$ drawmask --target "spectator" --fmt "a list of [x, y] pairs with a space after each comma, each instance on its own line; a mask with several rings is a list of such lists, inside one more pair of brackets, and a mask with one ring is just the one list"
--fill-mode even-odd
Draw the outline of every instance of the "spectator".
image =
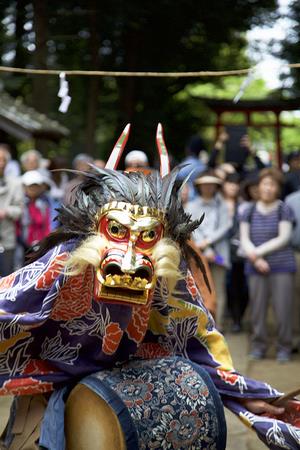
[[19, 179], [6, 177], [4, 174], [6, 165], [10, 158], [10, 154], [4, 146], [0, 146], [0, 151], [0, 276], [3, 277], [14, 271], [14, 256], [16, 245], [16, 221], [21, 217], [23, 208], [23, 196], [22, 187]]
[[225, 178], [226, 180], [227, 175], [236, 173], [236, 170], [234, 166], [230, 163], [222, 163], [214, 169], [214, 171], [218, 178], [219, 178], [224, 182]]
[[50, 228], [52, 232], [55, 229], [61, 224], [56, 220], [57, 216], [57, 211], [62, 204], [63, 200], [60, 194], [59, 189], [56, 189], [56, 187], [49, 171], [41, 172], [40, 170], [38, 171], [42, 176], [44, 181], [43, 184], [43, 191], [45, 199], [48, 201], [50, 209]]
[[208, 163], [208, 167], [212, 169], [216, 169], [217, 167], [218, 166], [224, 162], [224, 156], [223, 154], [225, 145], [229, 138], [229, 135], [226, 130], [225, 127], [222, 127], [212, 150], [210, 154], [209, 160]]
[[22, 167], [24, 173], [28, 171], [41, 169], [40, 168], [41, 166], [42, 156], [40, 152], [34, 149], [32, 149], [27, 151], [22, 154], [20, 159]]
[[256, 151], [251, 143], [249, 136], [247, 134], [242, 137], [240, 145], [242, 149], [243, 148], [247, 155], [245, 161], [247, 161], [247, 157], [251, 157], [250, 158], [254, 164], [254, 168], [250, 171], [247, 167], [246, 164], [242, 166], [237, 168], [240, 174], [243, 179], [248, 176], [258, 174], [260, 170], [264, 169], [265, 167], [269, 165], [270, 160], [268, 152], [264, 150]]
[[[220, 133], [212, 151], [209, 159], [208, 166], [214, 169], [222, 163], [222, 157], [224, 160], [224, 149], [229, 138], [229, 134], [223, 126]], [[248, 157], [252, 158], [255, 165], [255, 169], [250, 172], [251, 173], [256, 173], [261, 169], [265, 168], [265, 165], [261, 159], [255, 151], [247, 134], [246, 134], [241, 138], [240, 143], [241, 151], [245, 152], [243, 160], [246, 162]], [[230, 161], [231, 165], [233, 165], [238, 173], [244, 178], [250, 173], [246, 168], [244, 163], [239, 164], [233, 161]]]
[[106, 163], [105, 162], [104, 160], [100, 159], [95, 159], [93, 162], [93, 164], [97, 167], [101, 169], [105, 168]]
[[83, 181], [84, 177], [79, 172], [88, 172], [90, 170], [90, 166], [93, 162], [93, 158], [89, 155], [84, 153], [81, 153], [76, 156], [73, 161], [72, 165], [74, 170], [78, 172], [75, 177], [66, 184], [65, 188], [65, 192], [63, 200], [65, 204], [73, 203], [75, 199], [76, 189], [79, 184]]
[[2, 149], [6, 150], [9, 159], [5, 167], [4, 174], [5, 177], [8, 178], [16, 177], [20, 176], [21, 172], [20, 166], [17, 160], [12, 159], [11, 148], [8, 144], [4, 143], [0, 143], [0, 149]]
[[57, 156], [51, 159], [50, 159], [48, 168], [50, 180], [51, 180], [50, 185], [50, 190], [49, 195], [54, 199], [59, 202], [61, 202], [64, 196], [65, 191], [67, 184], [69, 180], [67, 173], [62, 170], [67, 168], [67, 163], [64, 157]]
[[293, 230], [291, 242], [293, 248], [295, 252], [296, 261], [297, 269], [297, 275], [295, 278], [295, 293], [293, 315], [293, 324], [294, 334], [298, 342], [298, 347], [300, 343], [300, 190], [299, 190], [291, 194], [286, 197], [285, 201], [287, 204], [293, 211], [296, 218], [296, 222]]
[[290, 194], [300, 189], [300, 151], [293, 151], [287, 156], [287, 160], [289, 167], [289, 171], [286, 173], [284, 183], [284, 188], [283, 197], [285, 197]]
[[133, 150], [128, 153], [125, 158], [125, 170], [130, 169], [145, 168], [149, 168], [149, 163], [147, 155], [143, 151], [137, 150]]
[[150, 168], [148, 159], [147, 155], [143, 151], [137, 150], [133, 150], [126, 155], [125, 160], [125, 171], [129, 172], [130, 171], [137, 171], [142, 172], [147, 175], [148, 174], [153, 170]]
[[193, 220], [198, 219], [205, 213], [203, 224], [193, 233], [193, 239], [198, 249], [202, 252], [209, 262], [216, 291], [217, 303], [216, 319], [217, 327], [221, 330], [223, 327], [225, 303], [225, 281], [226, 269], [230, 267], [229, 244], [227, 235], [232, 225], [226, 204], [223, 198], [218, 190], [221, 185], [221, 180], [212, 173], [208, 172], [203, 174], [195, 180], [195, 185], [199, 194], [194, 200], [187, 203], [184, 210], [191, 215]]
[[19, 239], [25, 252], [32, 246], [35, 246], [38, 242], [49, 234], [51, 230], [51, 208], [50, 201], [45, 192], [45, 179], [41, 173], [36, 170], [32, 170], [25, 173], [22, 177], [22, 181], [25, 192], [25, 210], [20, 222], [19, 233]]
[[188, 184], [186, 182], [181, 189], [180, 191], [181, 199], [183, 207], [188, 203], [189, 199], [189, 189], [190, 189]]
[[240, 205], [239, 206], [239, 213], [241, 214], [245, 208], [246, 208], [254, 202], [258, 200], [259, 195], [258, 190], [258, 175], [256, 174], [251, 174], [253, 175], [248, 175], [242, 182], [240, 188], [241, 198], [242, 200]]
[[292, 209], [295, 216], [296, 217], [295, 226], [294, 225], [291, 241], [292, 247], [293, 247], [295, 251], [300, 252], [300, 188], [299, 190], [289, 195], [285, 200], [286, 204]]
[[244, 272], [244, 265], [245, 259], [240, 253], [240, 244], [239, 227], [238, 214], [240, 202], [239, 200], [240, 184], [240, 176], [236, 173], [228, 174], [223, 185], [223, 194], [232, 222], [232, 226], [228, 234], [230, 242], [230, 254], [231, 266], [227, 271], [226, 282], [227, 302], [232, 321], [232, 331], [237, 332], [241, 331], [241, 327], [242, 319], [248, 303], [248, 291], [246, 279]]
[[246, 266], [246, 272], [248, 276], [251, 313], [252, 333], [252, 348], [250, 356], [254, 359], [264, 359], [267, 348], [267, 339], [266, 318], [269, 299], [271, 297], [277, 323], [278, 332], [277, 361], [284, 362], [290, 359], [292, 340], [293, 277], [296, 270], [295, 260], [292, 248], [289, 242], [291, 236], [294, 217], [292, 210], [279, 199], [282, 180], [282, 173], [273, 168], [266, 168], [261, 171], [258, 184], [259, 200], [246, 208], [242, 214], [240, 227], [241, 243], [248, 259]]
[[193, 184], [196, 178], [200, 176], [202, 172], [206, 170], [206, 166], [205, 157], [206, 152], [204, 143], [201, 137], [197, 135], [193, 135], [188, 141], [185, 148], [185, 157], [182, 162], [185, 166], [179, 171], [178, 178], [181, 180], [185, 179], [189, 174], [193, 171], [189, 180], [189, 196], [190, 200], [196, 197], [196, 192]]

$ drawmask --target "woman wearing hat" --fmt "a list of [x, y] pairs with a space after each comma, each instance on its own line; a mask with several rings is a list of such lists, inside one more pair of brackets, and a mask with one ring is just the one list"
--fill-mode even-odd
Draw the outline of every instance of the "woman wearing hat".
[[232, 225], [232, 220], [230, 219], [228, 209], [224, 200], [219, 191], [222, 183], [220, 179], [215, 176], [214, 172], [206, 172], [196, 179], [194, 183], [198, 193], [197, 197], [192, 201], [187, 203], [185, 209], [187, 213], [191, 214], [193, 219], [199, 219], [204, 212], [205, 216], [202, 225], [193, 233], [193, 239], [196, 245], [203, 253], [209, 262], [216, 291], [217, 302], [216, 321], [217, 327], [221, 330], [223, 327], [225, 304], [225, 282], [226, 270], [230, 265], [230, 256], [229, 243], [227, 235]]
[[46, 187], [45, 187], [49, 182], [41, 172], [37, 170], [31, 170], [22, 175], [22, 179], [25, 195], [25, 206], [23, 215], [20, 221], [19, 237], [19, 241], [25, 252], [32, 246], [36, 245], [39, 241], [47, 236], [51, 230], [51, 209], [50, 200], [45, 193]]

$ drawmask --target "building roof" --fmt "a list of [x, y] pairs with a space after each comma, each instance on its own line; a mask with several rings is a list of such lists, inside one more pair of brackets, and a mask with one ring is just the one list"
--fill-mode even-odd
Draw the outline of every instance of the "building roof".
[[197, 97], [197, 99], [202, 101], [209, 107], [214, 110], [219, 111], [250, 111], [254, 112], [263, 111], [273, 111], [277, 112], [286, 111], [296, 110], [300, 109], [300, 98], [286, 99], [277, 99], [271, 98], [247, 100], [241, 100], [235, 103], [231, 100], [218, 99], [214, 98], [202, 97]]
[[69, 130], [65, 127], [61, 125], [56, 121], [50, 119], [45, 115], [30, 107], [24, 104], [22, 98], [14, 98], [5, 92], [1, 91], [0, 94], [0, 129], [13, 136], [18, 139], [26, 139], [33, 138], [46, 139], [56, 141], [69, 134]]

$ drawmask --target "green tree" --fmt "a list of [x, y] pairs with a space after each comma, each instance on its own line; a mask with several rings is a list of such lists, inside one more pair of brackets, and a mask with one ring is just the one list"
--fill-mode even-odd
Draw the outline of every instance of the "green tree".
[[[8, 33], [3, 24], [1, 32], [5, 39], [2, 48], [2, 56], [7, 54], [8, 45], [19, 46], [18, 56], [23, 47], [24, 66], [37, 65], [37, 56], [43, 54], [42, 63], [49, 68], [61, 69], [163, 71], [214, 70], [248, 67], [248, 61], [244, 54], [246, 43], [244, 34], [254, 24], [272, 23], [277, 0], [209, 0], [176, 0], [162, 0], [158, 2], [131, 0], [104, 0], [100, 2], [76, 0], [24, 1], [25, 15], [22, 20], [27, 27], [16, 27], [18, 2], [10, 0], [5, 7], [0, 5], [0, 16], [5, 19], [10, 8], [10, 20], [15, 28], [15, 33]], [[58, 77], [50, 77], [43, 81], [44, 95], [48, 97], [48, 114], [58, 119], [71, 129], [71, 153], [87, 150], [103, 156], [107, 153], [121, 128], [130, 120], [134, 128], [127, 148], [142, 147], [152, 154], [154, 146], [154, 132], [158, 121], [163, 122], [169, 147], [180, 157], [186, 138], [199, 129], [203, 114], [195, 111], [195, 105], [187, 99], [178, 101], [177, 94], [195, 79], [108, 78], [95, 79], [84, 77], [69, 77], [72, 100], [69, 112], [65, 115], [58, 114]], [[47, 25], [43, 31], [46, 38], [46, 46], [35, 26], [35, 34], [30, 31], [30, 23], [36, 24], [37, 4], [43, 11], [39, 19], [47, 18]], [[25, 95], [28, 102], [35, 103], [31, 78], [27, 77], [19, 91], [11, 89], [14, 94]], [[4, 81], [9, 90], [12, 77], [8, 76]], [[11, 60], [9, 64], [17, 64], [17, 60]], [[221, 80], [215, 79], [213, 83], [218, 84]], [[44, 46], [41, 53], [42, 40]]]
[[[300, 60], [300, 51], [299, 47], [300, 33], [300, 5], [299, 1], [295, 0], [289, 5], [289, 11], [286, 18], [290, 21], [289, 27], [286, 29], [287, 34], [286, 38], [280, 42], [280, 50], [275, 54], [285, 60], [289, 63], [298, 63]], [[288, 77], [289, 79], [284, 90], [283, 94], [289, 96], [300, 96], [300, 73], [299, 69], [291, 69], [290, 75], [283, 75], [283, 80]]]

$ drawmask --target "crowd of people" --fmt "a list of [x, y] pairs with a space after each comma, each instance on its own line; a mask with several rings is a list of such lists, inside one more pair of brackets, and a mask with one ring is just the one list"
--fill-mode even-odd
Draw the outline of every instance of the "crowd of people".
[[[240, 141], [241, 151], [246, 152], [242, 163], [222, 160], [229, 135], [222, 129], [211, 153], [206, 152], [202, 139], [194, 135], [187, 143], [184, 165], [177, 176], [181, 179], [189, 178], [181, 193], [185, 211], [194, 219], [198, 219], [205, 213], [203, 224], [191, 236], [195, 246], [209, 265], [216, 296], [216, 308], [212, 310], [219, 330], [225, 332], [229, 329], [237, 333], [243, 329], [245, 313], [248, 306], [252, 337], [251, 359], [264, 359], [268, 349], [267, 316], [269, 302], [273, 308], [277, 329], [277, 358], [281, 363], [290, 360], [293, 351], [299, 351], [297, 340], [300, 330], [300, 292], [299, 279], [295, 275], [300, 268], [300, 152], [289, 153], [285, 172], [277, 169], [257, 155], [246, 135]], [[5, 144], [0, 144], [0, 277], [5, 276], [23, 265], [26, 252], [57, 227], [56, 210], [62, 203], [67, 204], [73, 201], [76, 187], [82, 180], [80, 172], [89, 170], [92, 163], [103, 169], [104, 162], [82, 153], [73, 158], [72, 169], [78, 173], [70, 177], [68, 172], [57, 170], [68, 168], [67, 162], [61, 156], [46, 161], [37, 150], [30, 150], [22, 154], [19, 163], [11, 159], [10, 148]], [[136, 149], [125, 156], [125, 170], [142, 170], [146, 173], [151, 170], [146, 154]]]
[[241, 148], [246, 154], [245, 163], [241, 165], [234, 162], [221, 162], [221, 156], [228, 137], [224, 131], [218, 139], [214, 148], [209, 157], [203, 150], [201, 139], [193, 137], [188, 144], [182, 177], [194, 170], [189, 182], [188, 192], [184, 191], [185, 210], [195, 219], [199, 219], [204, 211], [205, 215], [203, 223], [193, 235], [193, 239], [198, 249], [208, 261], [215, 286], [217, 303], [215, 315], [217, 327], [222, 331], [226, 331], [229, 316], [232, 332], [238, 332], [242, 330], [245, 311], [249, 306], [249, 318], [252, 335], [250, 357], [254, 359], [262, 359], [266, 357], [268, 346], [268, 335], [267, 316], [270, 303], [275, 316], [277, 341], [277, 361], [282, 362], [290, 361], [293, 351], [299, 351], [297, 340], [299, 336], [300, 315], [299, 306], [300, 300], [299, 277], [294, 276], [300, 271], [300, 152], [296, 151], [289, 154], [286, 161], [285, 172], [272, 166], [270, 162], [262, 161], [251, 146], [248, 136], [244, 136], [240, 142]]
[[[70, 179], [68, 172], [57, 170], [67, 168], [68, 164], [63, 158], [58, 156], [50, 160], [44, 159], [39, 151], [34, 149], [24, 152], [20, 159], [20, 164], [11, 158], [10, 150], [7, 144], [0, 144], [0, 270], [0, 277], [6, 276], [24, 264], [26, 253], [59, 225], [56, 220], [57, 210], [62, 203], [70, 203], [74, 194], [74, 190], [81, 180], [80, 174]], [[96, 164], [100, 167], [104, 167], [104, 162], [100, 160], [95, 161], [88, 154], [79, 154], [73, 159], [72, 168], [76, 171], [88, 171], [90, 162]]]

